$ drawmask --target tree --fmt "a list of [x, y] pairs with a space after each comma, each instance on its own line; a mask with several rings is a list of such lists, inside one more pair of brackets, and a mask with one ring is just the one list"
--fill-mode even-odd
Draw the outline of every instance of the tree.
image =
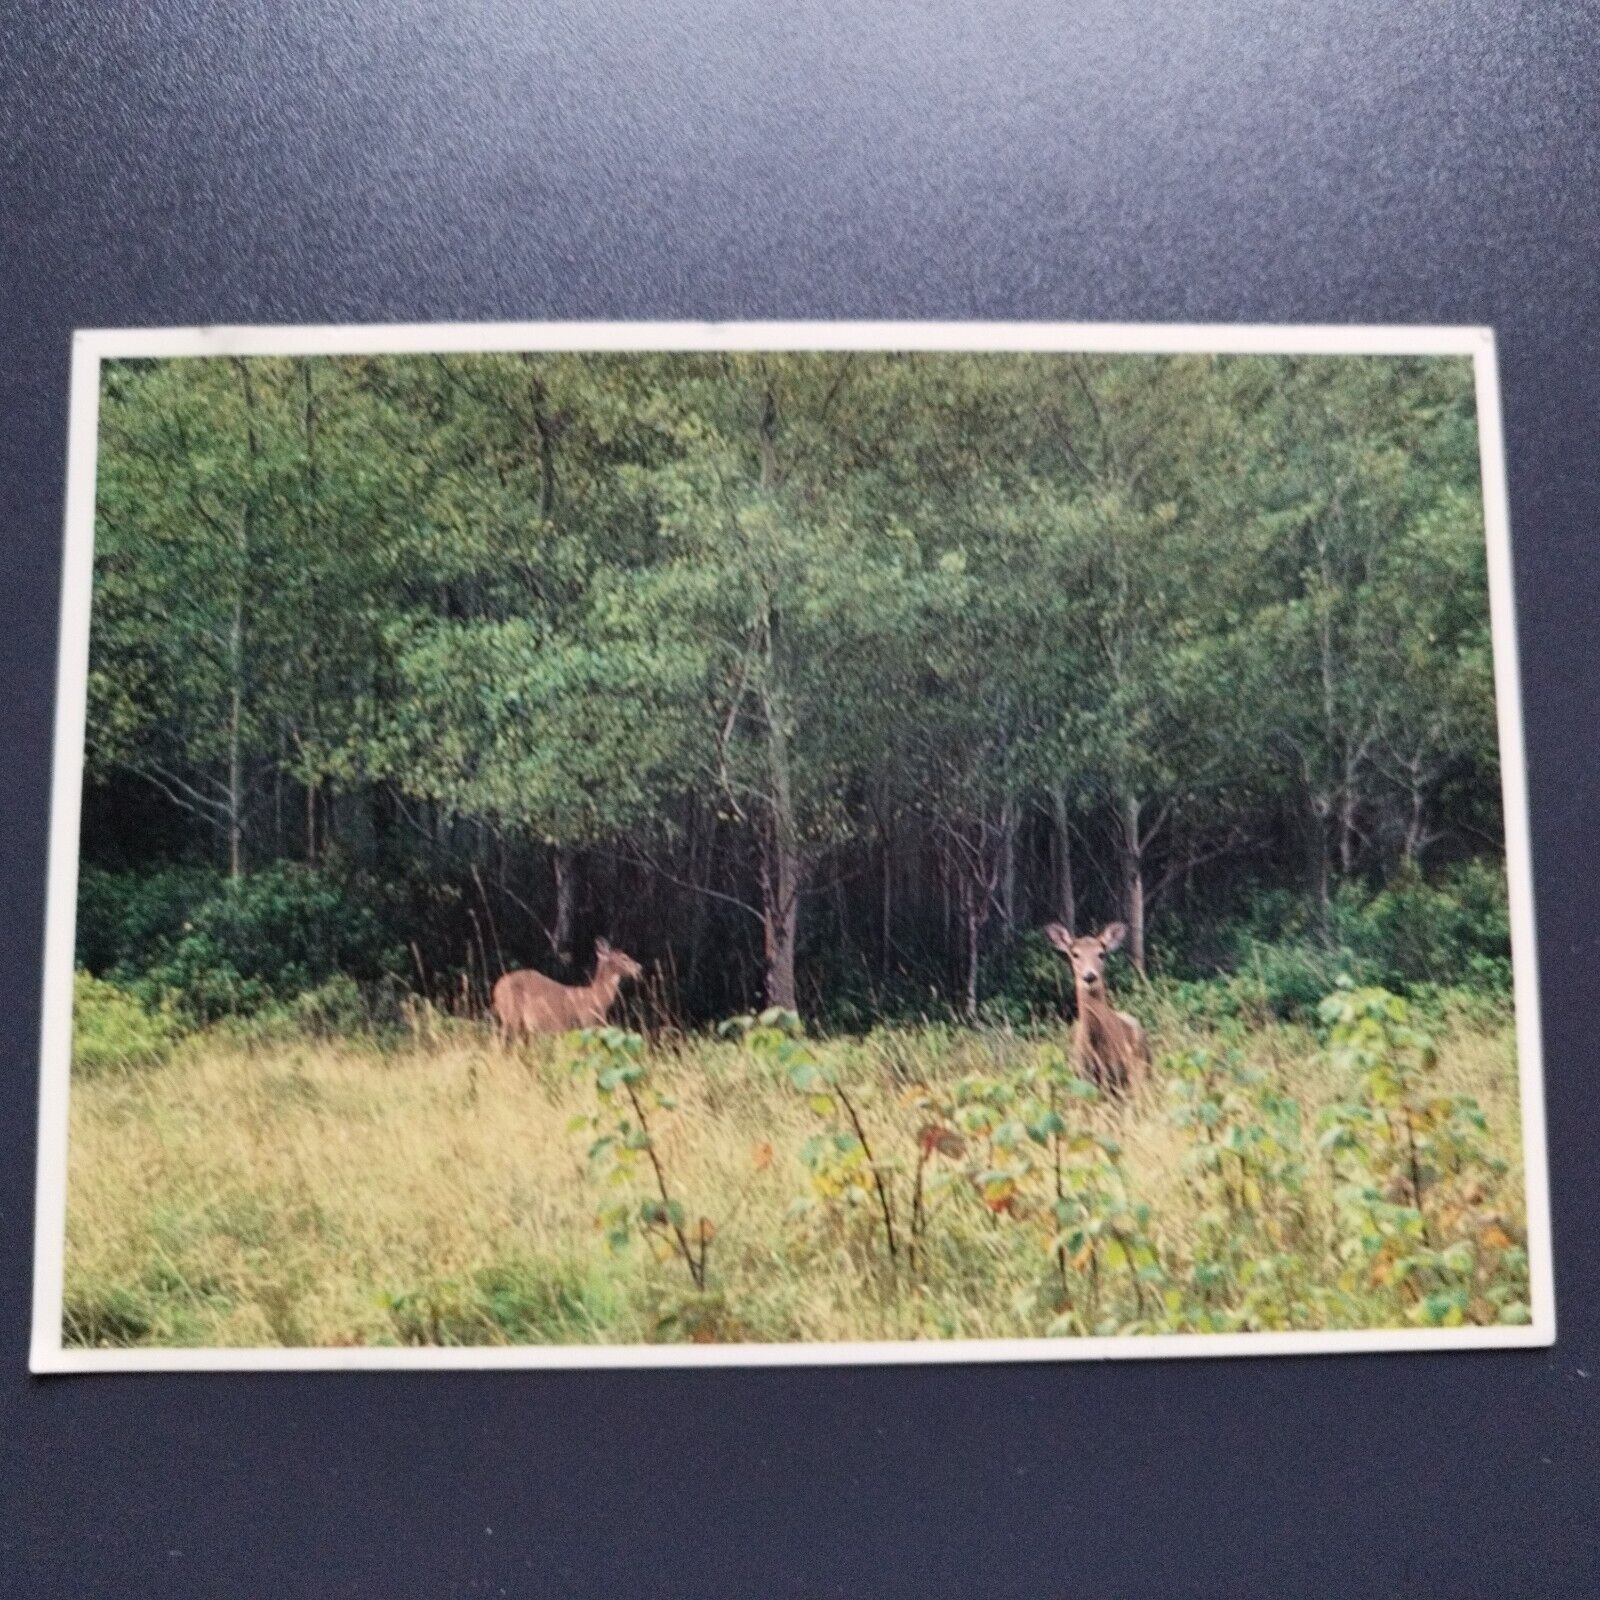
[[913, 611], [911, 567], [871, 471], [848, 471], [848, 446], [868, 450], [866, 413], [852, 409], [855, 358], [793, 355], [686, 360], [687, 377], [662, 398], [660, 410], [677, 448], [639, 476], [659, 514], [660, 550], [656, 562], [612, 577], [605, 606], [613, 644], [631, 641], [654, 652], [661, 681], [681, 686], [680, 720], [691, 723], [695, 781], [754, 850], [758, 895], [742, 904], [760, 923], [768, 1003], [792, 1009], [798, 1004], [796, 962], [803, 897], [821, 859], [859, 835], [859, 781], [889, 710], [883, 698], [896, 652], [886, 641], [904, 637]]

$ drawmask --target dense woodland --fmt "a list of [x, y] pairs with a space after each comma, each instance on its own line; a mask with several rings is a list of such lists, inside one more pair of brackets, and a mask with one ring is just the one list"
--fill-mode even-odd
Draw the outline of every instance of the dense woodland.
[[1451, 359], [838, 353], [172, 359], [108, 364], [102, 391], [79, 963], [127, 980], [155, 974], [201, 1012], [246, 1008], [340, 973], [481, 1004], [486, 984], [509, 965], [580, 975], [601, 933], [646, 961], [661, 1008], [688, 1022], [764, 1001], [843, 1021], [915, 1009], [979, 1015], [1028, 961], [1049, 966], [1030, 929], [1123, 918], [1135, 968], [1195, 975], [1238, 961], [1243, 936], [1336, 946], [1374, 908], [1425, 895], [1429, 925], [1485, 901], [1490, 934], [1465, 941], [1488, 961], [1503, 943], [1502, 842], [1479, 465], [1470, 362]]

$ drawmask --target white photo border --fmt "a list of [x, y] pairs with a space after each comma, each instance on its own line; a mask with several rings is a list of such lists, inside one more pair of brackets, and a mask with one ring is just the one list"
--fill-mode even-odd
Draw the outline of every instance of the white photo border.
[[[364, 1369], [635, 1368], [1055, 1361], [1427, 1351], [1549, 1346], [1556, 1337], [1542, 1055], [1522, 711], [1496, 346], [1492, 329], [1482, 327], [790, 321], [786, 322], [574, 322], [80, 330], [73, 337], [44, 962], [31, 1372]], [[64, 1346], [62, 1332], [75, 918], [86, 711], [101, 363], [114, 359], [242, 355], [334, 355], [530, 351], [685, 351], [718, 349], [1366, 355], [1468, 357], [1474, 363], [1508, 876], [1531, 1301], [1529, 1324], [1449, 1328], [782, 1344], [325, 1348], [321, 1347], [84, 1349]]]

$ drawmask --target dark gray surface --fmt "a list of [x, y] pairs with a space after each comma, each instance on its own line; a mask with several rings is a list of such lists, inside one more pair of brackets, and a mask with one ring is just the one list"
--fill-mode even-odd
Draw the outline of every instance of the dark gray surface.
[[[0, 602], [0, 1425], [0, 1594], [32, 1597], [795, 1596], [1594, 1596], [1600, 1355], [1594, 927], [1600, 396], [1596, 14], [1576, 5], [1292, 6], [635, 0], [619, 5], [13, 4], [0, 15]], [[27, 1377], [37, 1012], [69, 333], [76, 326], [557, 317], [891, 317], [1488, 322], [1500, 332], [1533, 802], [1561, 1336], [1551, 1352], [1080, 1366], [720, 1373]]]

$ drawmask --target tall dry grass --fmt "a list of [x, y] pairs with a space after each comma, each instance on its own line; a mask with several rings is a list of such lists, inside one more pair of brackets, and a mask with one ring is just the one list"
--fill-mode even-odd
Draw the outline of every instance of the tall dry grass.
[[[560, 1042], [505, 1056], [479, 1031], [459, 1024], [392, 1049], [361, 1041], [252, 1044], [215, 1033], [187, 1042], [164, 1067], [87, 1076], [72, 1088], [64, 1334], [70, 1343], [223, 1346], [640, 1342], [683, 1339], [819, 1341], [1040, 1335], [1057, 1327], [1049, 1295], [1054, 1264], [1035, 1231], [983, 1209], [952, 1162], [932, 1174], [927, 1243], [915, 1274], [890, 1270], [871, 1202], [817, 1202], [801, 1152], [818, 1119], [777, 1068], [724, 1041], [693, 1037], [651, 1052], [651, 1077], [677, 1101], [651, 1123], [663, 1164], [691, 1225], [710, 1219], [706, 1293], [698, 1293], [662, 1236], [612, 1249], [596, 1214], [617, 1196], [585, 1160], [591, 1134], [571, 1126], [596, 1108], [593, 1074], [576, 1075]], [[1006, 1033], [927, 1028], [826, 1045], [860, 1087], [868, 1133], [902, 1204], [916, 1156], [919, 1114], [906, 1103], [907, 1084], [1015, 1069], [1039, 1044]], [[1151, 1206], [1151, 1230], [1177, 1282], [1196, 1246], [1202, 1204], [1183, 1163], [1188, 1140], [1157, 1095], [1134, 1111], [1095, 1108], [1083, 1114], [1120, 1139], [1131, 1192]], [[1476, 1096], [1488, 1116], [1491, 1144], [1511, 1165], [1496, 1201], [1509, 1229], [1520, 1227], [1521, 1191], [1514, 1049], [1509, 1027], [1457, 1024], [1443, 1040], [1440, 1087]], [[1251, 1057], [1303, 1103], [1309, 1149], [1317, 1111], [1341, 1092], [1323, 1053], [1303, 1029], [1266, 1023], [1250, 1035]], [[1315, 1315], [1327, 1326], [1385, 1325], [1404, 1315], [1397, 1293], [1342, 1292], [1333, 1254], [1311, 1267], [1327, 1282]], [[1331, 1176], [1312, 1156], [1304, 1196], [1311, 1234], [1326, 1241], [1333, 1221]], [[1171, 1015], [1154, 1028], [1164, 1051], [1202, 1037]], [[635, 1177], [629, 1196], [647, 1200], [651, 1183]]]

